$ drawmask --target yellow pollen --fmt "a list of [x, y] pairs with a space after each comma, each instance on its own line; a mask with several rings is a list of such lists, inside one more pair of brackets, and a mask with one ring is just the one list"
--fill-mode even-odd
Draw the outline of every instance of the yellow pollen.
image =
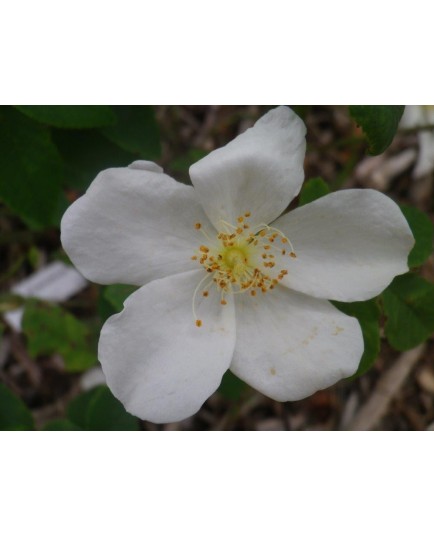
[[[248, 292], [252, 297], [257, 296], [258, 290], [262, 293], [273, 290], [288, 273], [284, 268], [286, 263], [291, 263], [287, 258], [277, 262], [271, 249], [276, 250], [280, 259], [280, 254], [284, 256], [290, 250], [289, 256], [295, 258], [294, 248], [286, 236], [279, 230], [264, 224], [250, 226], [243, 222], [252, 214], [246, 211], [243, 216], [238, 217], [235, 224], [223, 221], [219, 222], [220, 229], [215, 238], [211, 238], [202, 230], [199, 222], [194, 225], [206, 237], [207, 241], [198, 246], [198, 253], [192, 256], [191, 260], [197, 260], [203, 267], [206, 274], [195, 289], [193, 297], [193, 315], [196, 326], [201, 327], [203, 323], [196, 314], [196, 310], [200, 305], [202, 299], [207, 297], [211, 294], [209, 289], [214, 288], [220, 295], [220, 305], [227, 305], [226, 295]], [[289, 245], [287, 249], [282, 249], [282, 245], [273, 244], [278, 241]]]

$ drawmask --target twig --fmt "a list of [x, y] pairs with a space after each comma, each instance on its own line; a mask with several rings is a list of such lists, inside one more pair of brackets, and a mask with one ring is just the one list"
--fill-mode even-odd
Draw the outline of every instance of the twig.
[[354, 418], [349, 424], [347, 429], [352, 431], [373, 430], [379, 423], [386, 413], [391, 401], [396, 397], [405, 381], [418, 361], [423, 355], [426, 348], [426, 343], [406, 352], [402, 353], [397, 361], [380, 379], [376, 387], [368, 400], [361, 408]]

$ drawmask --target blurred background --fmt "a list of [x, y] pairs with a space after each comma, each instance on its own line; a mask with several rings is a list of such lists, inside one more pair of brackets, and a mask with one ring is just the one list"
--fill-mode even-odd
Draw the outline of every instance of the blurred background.
[[[59, 242], [59, 222], [68, 205], [84, 193], [98, 172], [109, 167], [125, 166], [138, 159], [157, 161], [170, 176], [189, 184], [188, 166], [248, 128], [272, 106], [0, 106], [0, 430], [360, 430], [434, 430], [434, 370], [432, 334], [434, 330], [434, 274], [432, 248], [434, 147], [430, 106], [407, 109], [391, 145], [377, 156], [369, 156], [367, 139], [347, 106], [291, 106], [307, 124], [306, 178], [314, 190], [334, 191], [344, 188], [375, 188], [394, 199], [421, 232], [421, 262], [415, 264], [418, 273], [427, 283], [423, 304], [416, 299], [417, 328], [412, 329], [413, 316], [399, 329], [411, 331], [411, 343], [401, 343], [385, 335], [383, 311], [379, 302], [370, 304], [375, 312], [366, 318], [364, 333], [369, 339], [369, 356], [361, 374], [300, 402], [280, 403], [267, 399], [227, 372], [220, 388], [194, 417], [178, 423], [159, 425], [141, 421], [128, 414], [108, 390], [98, 365], [96, 349], [100, 330], [106, 318], [122, 309], [122, 302], [135, 288], [124, 285], [99, 286], [85, 281], [71, 265]], [[295, 199], [290, 208], [296, 207], [301, 200]]]

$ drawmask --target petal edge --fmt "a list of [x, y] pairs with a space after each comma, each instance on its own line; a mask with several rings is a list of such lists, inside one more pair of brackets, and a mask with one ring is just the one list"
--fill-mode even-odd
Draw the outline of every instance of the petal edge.
[[294, 112], [287, 107], [282, 106], [270, 111], [257, 121], [255, 125], [221, 148], [215, 150], [201, 160], [190, 167], [190, 175], [202, 206], [215, 227], [219, 229], [221, 219], [235, 225], [238, 216], [251, 212], [251, 224], [269, 223], [279, 216], [299, 192], [304, 178], [303, 164], [306, 144], [305, 138], [306, 130], [304, 123]]

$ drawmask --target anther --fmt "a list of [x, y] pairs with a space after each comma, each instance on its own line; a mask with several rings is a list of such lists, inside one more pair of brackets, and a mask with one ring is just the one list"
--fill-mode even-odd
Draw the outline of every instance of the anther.
[[[205, 237], [207, 241], [199, 247], [199, 252], [193, 255], [192, 260], [198, 260], [205, 270], [207, 274], [197, 286], [193, 295], [193, 315], [195, 323], [199, 328], [203, 322], [196, 317], [196, 297], [199, 292], [205, 298], [210, 295], [209, 286], [215, 284], [220, 291], [220, 305], [227, 305], [226, 294], [238, 294], [247, 292], [252, 296], [273, 290], [289, 271], [281, 270], [273, 277], [267, 271], [276, 267], [276, 255], [288, 255], [295, 258], [294, 248], [288, 238], [279, 230], [262, 223], [250, 228], [245, 219], [250, 217], [250, 212], [246, 212], [237, 218], [234, 225], [221, 220], [222, 227], [217, 236], [218, 244], [215, 243], [215, 238], [208, 237], [199, 222], [194, 225]], [[280, 240], [279, 245], [275, 244]]]

